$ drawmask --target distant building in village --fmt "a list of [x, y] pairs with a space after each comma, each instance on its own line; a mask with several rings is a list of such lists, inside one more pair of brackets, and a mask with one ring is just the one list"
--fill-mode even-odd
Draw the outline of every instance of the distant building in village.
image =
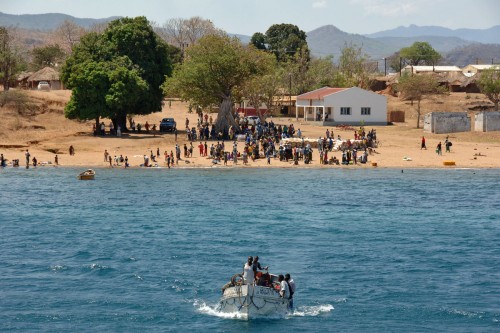
[[32, 72], [22, 72], [17, 76], [16, 81], [16, 87], [21, 88], [28, 88], [28, 81], [29, 77], [34, 73]]
[[489, 69], [493, 67], [499, 67], [500, 65], [486, 64], [472, 64], [465, 66], [462, 70], [463, 74], [470, 77], [475, 75], [476, 74], [481, 72], [484, 70]]
[[50, 67], [46, 67], [32, 74], [27, 80], [27, 84], [29, 89], [36, 89], [39, 83], [43, 81], [48, 82], [52, 90], [58, 90], [63, 89], [63, 87], [60, 79], [60, 75], [58, 71]]
[[338, 88], [324, 87], [307, 93], [297, 96], [296, 107], [296, 119], [302, 116], [305, 121], [315, 121], [320, 122], [324, 125], [341, 124], [358, 125], [361, 123], [368, 125], [387, 125], [387, 98], [382, 95], [356, 87], [348, 88]]
[[415, 74], [433, 72], [439, 73], [444, 72], [463, 72], [461, 71], [463, 70], [456, 66], [416, 66], [408, 65], [403, 68], [402, 72], [405, 73], [411, 73]]

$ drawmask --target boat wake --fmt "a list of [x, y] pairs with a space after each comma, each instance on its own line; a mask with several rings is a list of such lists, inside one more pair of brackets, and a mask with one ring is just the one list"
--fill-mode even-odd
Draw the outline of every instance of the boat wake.
[[207, 315], [214, 316], [227, 319], [246, 319], [245, 316], [238, 312], [229, 312], [231, 313], [219, 311], [217, 308], [218, 304], [211, 306], [200, 300], [194, 300], [193, 304], [197, 310], [199, 312]]
[[[218, 304], [213, 305], [209, 305], [205, 302], [201, 300], [194, 300], [193, 305], [197, 310], [199, 312], [206, 315], [215, 316], [220, 318], [231, 319], [237, 319], [246, 320], [245, 316], [238, 312], [222, 312], [217, 309]], [[334, 310], [333, 305], [329, 304], [323, 304], [325, 305], [307, 306], [301, 306], [297, 307], [293, 313], [288, 314], [285, 318], [302, 317], [313, 317], [328, 313]], [[265, 316], [266, 319], [274, 319], [274, 317]], [[282, 317], [276, 317], [276, 319], [282, 319]]]
[[334, 310], [333, 306], [329, 304], [324, 304], [326, 305], [308, 306], [303, 306], [297, 307], [293, 313], [294, 314], [290, 314], [287, 316], [294, 317], [312, 317], [321, 315], [321, 314], [330, 312]]

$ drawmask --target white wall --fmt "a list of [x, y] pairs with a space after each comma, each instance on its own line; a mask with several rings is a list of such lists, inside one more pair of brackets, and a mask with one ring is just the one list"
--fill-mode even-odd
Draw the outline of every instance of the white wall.
[[488, 111], [483, 111], [476, 115], [475, 119], [475, 123], [474, 130], [477, 131], [483, 132], [496, 131], [500, 131], [500, 112]]
[[[332, 107], [333, 113], [333, 119], [328, 119], [340, 123], [358, 123], [362, 121], [366, 123], [382, 123], [387, 124], [387, 99], [385, 96], [381, 95], [355, 87], [349, 89], [326, 96], [325, 95], [324, 104], [327, 107]], [[341, 115], [340, 112], [341, 107], [351, 107], [351, 115]], [[361, 107], [371, 107], [371, 115], [361, 115]]]
[[461, 132], [467, 132], [471, 131], [471, 120], [467, 113], [468, 112], [430, 112], [424, 116], [424, 131], [433, 133], [437, 134], [441, 134]]

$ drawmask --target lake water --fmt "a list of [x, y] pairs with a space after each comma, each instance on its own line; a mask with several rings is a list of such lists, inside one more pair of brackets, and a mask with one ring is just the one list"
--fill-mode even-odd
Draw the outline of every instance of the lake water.
[[[77, 181], [78, 169], [41, 168], [28, 170], [8, 168], [0, 171], [0, 331], [63, 332], [170, 332], [182, 331], [205, 332], [311, 332], [328, 331], [351, 332], [499, 332], [500, 325], [500, 170], [447, 170], [347, 169], [300, 170], [284, 169], [175, 169], [97, 169], [96, 181]], [[220, 296], [220, 287], [240, 271], [248, 255], [258, 255], [273, 273], [290, 273], [298, 285], [295, 299], [296, 313], [284, 319], [244, 321], [219, 314], [215, 309]]]

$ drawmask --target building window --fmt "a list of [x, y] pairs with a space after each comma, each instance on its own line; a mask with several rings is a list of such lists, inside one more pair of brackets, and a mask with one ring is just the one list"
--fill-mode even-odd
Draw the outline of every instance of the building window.
[[371, 113], [371, 108], [369, 107], [361, 107], [361, 115], [370, 115]]
[[340, 114], [343, 115], [351, 115], [351, 108], [349, 107], [341, 107], [340, 110]]

